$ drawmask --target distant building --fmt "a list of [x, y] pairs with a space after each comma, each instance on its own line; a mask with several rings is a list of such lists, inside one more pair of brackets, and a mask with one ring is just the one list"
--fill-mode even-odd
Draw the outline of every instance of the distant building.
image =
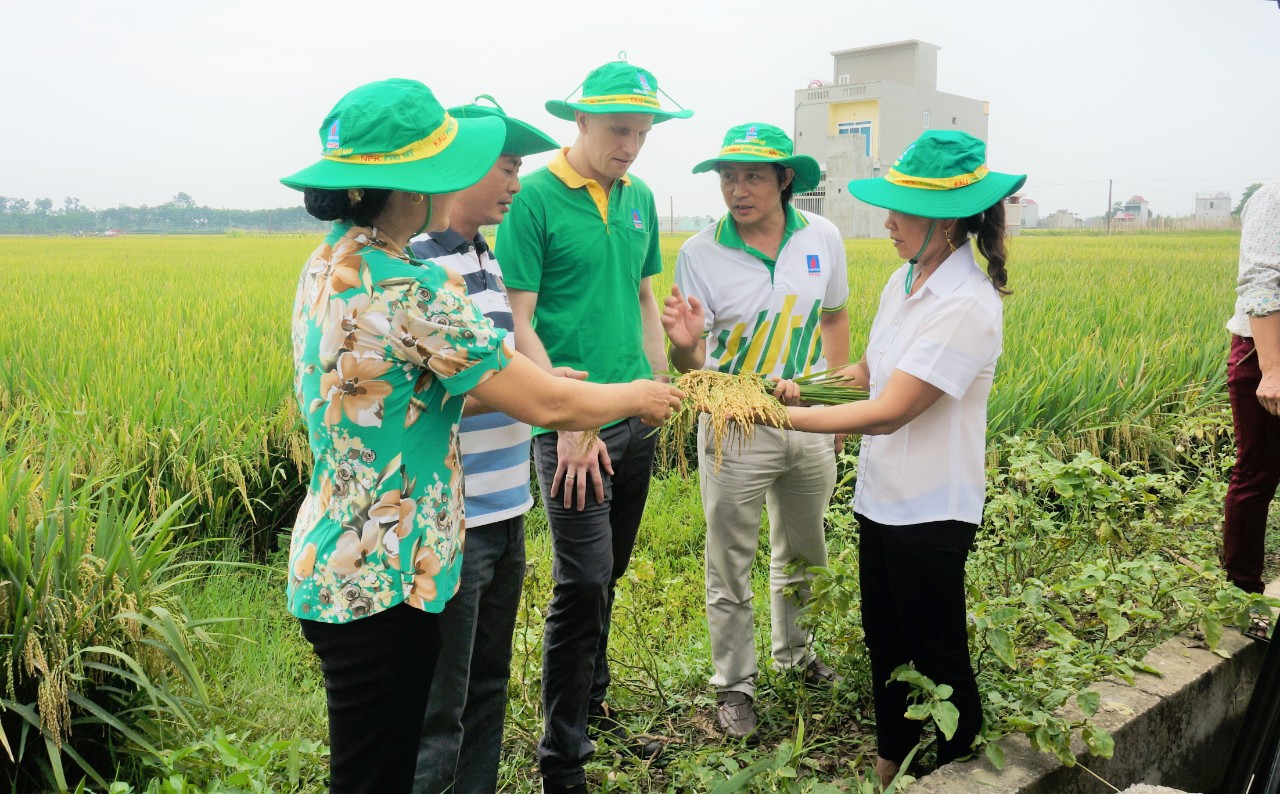
[[1124, 225], [1139, 226], [1146, 226], [1150, 219], [1150, 213], [1147, 200], [1141, 196], [1135, 195], [1122, 205], [1122, 208], [1113, 215], [1113, 220]]
[[[876, 177], [886, 172], [902, 151], [926, 129], [959, 129], [985, 140], [987, 135], [988, 102], [937, 91], [937, 46], [915, 39], [832, 52], [834, 67], [833, 81], [817, 80], [795, 93], [795, 152], [816, 157], [827, 176], [824, 187], [809, 196], [822, 208], [815, 210], [825, 215], [828, 200], [847, 194], [844, 184], [851, 178]], [[884, 236], [885, 212], [854, 201], [844, 224], [832, 219], [845, 236]], [[854, 176], [837, 175], [831, 160], [839, 159]]]
[[1022, 228], [1037, 228], [1039, 224], [1039, 207], [1037, 202], [1030, 198], [1023, 197], [1020, 202], [1022, 218]]
[[1195, 200], [1195, 218], [1198, 223], [1205, 224], [1212, 224], [1220, 221], [1225, 222], [1230, 218], [1233, 207], [1230, 194], [1219, 191], [1197, 193]]
[[660, 216], [659, 225], [661, 232], [696, 232], [716, 222], [716, 218], [710, 215], [702, 216], [688, 216], [678, 215], [673, 218], [669, 216]]
[[1067, 229], [1082, 228], [1085, 224], [1080, 218], [1066, 209], [1059, 209], [1054, 213], [1043, 218], [1039, 224], [1040, 228], [1059, 229]]
[[1014, 194], [1005, 199], [1005, 218], [1006, 228], [1010, 236], [1016, 236], [1022, 229], [1036, 228], [1039, 222], [1038, 213], [1038, 204], [1033, 200], [1022, 196], [1018, 194]]

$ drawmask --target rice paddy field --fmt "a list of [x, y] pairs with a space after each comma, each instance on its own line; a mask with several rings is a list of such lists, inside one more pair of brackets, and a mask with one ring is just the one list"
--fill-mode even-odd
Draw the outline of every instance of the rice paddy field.
[[[10, 298], [0, 332], [0, 651], [0, 759], [24, 759], [8, 782], [11, 790], [86, 789], [121, 791], [324, 790], [324, 701], [318, 667], [284, 607], [281, 544], [301, 496], [308, 454], [292, 396], [287, 320], [299, 267], [318, 240], [300, 237], [113, 238], [0, 240], [0, 273]], [[991, 401], [992, 535], [1002, 546], [970, 561], [975, 593], [991, 599], [975, 607], [975, 655], [980, 667], [1037, 676], [1034, 610], [1020, 582], [1047, 582], [1047, 572], [1101, 561], [1122, 567], [1192, 526], [1203, 534], [1144, 572], [1126, 568], [1124, 588], [1169, 578], [1169, 600], [1181, 623], [1114, 593], [1093, 592], [1074, 622], [1133, 669], [1139, 644], [1175, 627], [1200, 624], [1211, 646], [1223, 620], [1205, 620], [1205, 603], [1219, 602], [1218, 619], [1239, 608], [1214, 567], [1213, 522], [1231, 449], [1223, 381], [1239, 234], [1199, 233], [1131, 236], [1024, 236], [1011, 240], [1004, 352]], [[634, 729], [669, 741], [660, 765], [601, 750], [589, 772], [598, 786], [614, 791], [869, 791], [870, 715], [856, 615], [856, 538], [845, 506], [853, 457], [848, 455], [829, 530], [833, 564], [816, 586], [817, 641], [848, 676], [847, 687], [816, 696], [777, 672], [764, 672], [760, 696], [765, 741], [753, 749], [725, 743], [716, 734], [702, 596], [703, 519], [695, 479], [664, 472], [655, 483], [635, 559], [615, 606], [615, 698]], [[550, 590], [550, 551], [539, 507], [529, 517], [530, 564], [516, 642], [502, 790], [536, 791], [533, 747], [538, 737], [541, 615]], [[1044, 750], [1081, 727], [1053, 722], [1054, 698], [1020, 707], [1011, 692], [1069, 691], [1115, 669], [1090, 668], [1069, 683], [983, 678], [993, 729], [1025, 729], [1008, 716], [1039, 713]], [[853, 350], [862, 350], [882, 285], [899, 263], [886, 240], [847, 241]], [[1077, 510], [1061, 483], [1090, 470], [1102, 478]], [[768, 649], [765, 597], [757, 621], [761, 648]], [[1014, 531], [1060, 533], [1048, 547]], [[662, 251], [670, 267], [682, 238], [670, 238]], [[1115, 602], [1126, 628], [1095, 605]], [[1049, 517], [1040, 523], [1020, 517], [1034, 508]], [[669, 291], [670, 270], [658, 278], [660, 295]], [[760, 556], [759, 584], [765, 587], [767, 556]]]

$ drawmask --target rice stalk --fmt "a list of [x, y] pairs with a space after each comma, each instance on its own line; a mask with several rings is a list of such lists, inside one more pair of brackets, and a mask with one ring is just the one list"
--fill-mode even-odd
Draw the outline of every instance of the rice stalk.
[[752, 438], [757, 423], [783, 428], [789, 426], [786, 407], [770, 395], [773, 385], [762, 376], [752, 373], [733, 375], [710, 370], [694, 370], [675, 377], [674, 385], [684, 393], [681, 405], [660, 430], [659, 444], [668, 459], [673, 459], [682, 476], [687, 474], [688, 462], [683, 441], [696, 429], [700, 413], [708, 414], [708, 439], [715, 456], [715, 466], [718, 471], [722, 463], [724, 449], [733, 444], [739, 449]]

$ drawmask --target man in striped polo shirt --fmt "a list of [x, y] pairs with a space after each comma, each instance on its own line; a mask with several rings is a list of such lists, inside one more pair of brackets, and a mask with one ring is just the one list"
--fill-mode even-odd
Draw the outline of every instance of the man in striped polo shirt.
[[[486, 410], [468, 398], [459, 430], [465, 493], [465, 544], [459, 590], [441, 615], [441, 648], [425, 721], [414, 785], [414, 794], [490, 794], [495, 792], [510, 670], [511, 644], [525, 570], [524, 514], [532, 505], [530, 486], [530, 427], [506, 415]], [[410, 245], [414, 255], [450, 269], [465, 279], [468, 295], [495, 326], [506, 330], [514, 346], [512, 313], [498, 263], [478, 229], [501, 222], [520, 187], [519, 174], [523, 156], [556, 149], [556, 141], [530, 125], [507, 116], [489, 96], [493, 106], [474, 104], [448, 109], [454, 117], [496, 116], [504, 121], [508, 132], [502, 154], [483, 180], [458, 194], [452, 207], [449, 230], [417, 236]], [[557, 374], [576, 374], [562, 368]]]

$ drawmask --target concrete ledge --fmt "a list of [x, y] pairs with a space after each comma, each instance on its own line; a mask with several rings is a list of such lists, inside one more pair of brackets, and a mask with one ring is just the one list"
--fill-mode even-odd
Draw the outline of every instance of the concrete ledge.
[[[1208, 792], [1217, 787], [1261, 667], [1266, 647], [1226, 628], [1220, 647], [1232, 656], [1226, 660], [1186, 637], [1173, 638], [1149, 652], [1144, 661], [1162, 672], [1162, 676], [1139, 673], [1133, 686], [1109, 679], [1092, 688], [1100, 694], [1101, 706], [1094, 720], [1113, 734], [1116, 749], [1112, 759], [1091, 758], [1079, 740], [1071, 748], [1079, 761], [1119, 790], [1138, 784], [1164, 785], [1193, 792]], [[1034, 750], [1025, 736], [1016, 735], [1000, 741], [1006, 757], [1005, 769], [997, 771], [984, 759], [947, 765], [908, 788], [911, 794], [1109, 794], [1113, 790], [1079, 766], [1065, 767], [1052, 755]]]

